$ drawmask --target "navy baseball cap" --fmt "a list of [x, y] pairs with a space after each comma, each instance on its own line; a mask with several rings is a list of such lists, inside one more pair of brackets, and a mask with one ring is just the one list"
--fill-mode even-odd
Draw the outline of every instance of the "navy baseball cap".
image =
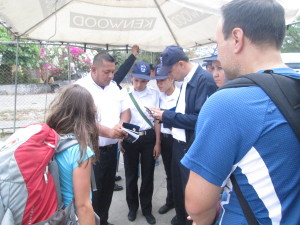
[[201, 65], [204, 67], [210, 65], [212, 65], [212, 61], [207, 61], [209, 62], [205, 62]]
[[148, 63], [142, 61], [140, 62], [136, 62], [133, 67], [132, 71], [132, 75], [133, 77], [147, 80], [151, 80], [152, 78], [150, 76], [150, 67]]
[[176, 46], [168, 46], [161, 54], [161, 60], [162, 66], [158, 73], [160, 75], [168, 75], [169, 72], [174, 64], [181, 60], [186, 59], [188, 59], [187, 55], [184, 52], [182, 47]]
[[162, 64], [159, 64], [155, 69], [155, 76], [153, 78], [157, 80], [162, 80], [168, 78], [168, 74], [164, 74], [164, 75], [159, 74], [160, 69], [161, 71]]
[[215, 48], [213, 53], [212, 56], [211, 56], [208, 58], [207, 58], [204, 60], [203, 61], [211, 64], [213, 60], [214, 61], [217, 61], [218, 59], [218, 50], [219, 49]]

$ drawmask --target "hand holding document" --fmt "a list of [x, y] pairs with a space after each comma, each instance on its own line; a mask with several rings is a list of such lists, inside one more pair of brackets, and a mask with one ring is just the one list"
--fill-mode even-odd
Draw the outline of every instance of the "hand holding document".
[[124, 141], [126, 141], [130, 143], [134, 143], [137, 139], [138, 141], [139, 135], [139, 131], [140, 127], [133, 124], [127, 123], [124, 122], [121, 128], [123, 130], [128, 133], [128, 136], [124, 138]]

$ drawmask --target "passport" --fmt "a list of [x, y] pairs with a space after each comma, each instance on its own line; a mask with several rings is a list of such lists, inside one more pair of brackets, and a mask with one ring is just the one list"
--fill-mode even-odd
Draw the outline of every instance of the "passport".
[[134, 143], [137, 139], [138, 141], [139, 135], [139, 131], [140, 127], [136, 125], [128, 123], [123, 122], [122, 127], [121, 129], [128, 133], [128, 136], [124, 138], [124, 141], [131, 143]]

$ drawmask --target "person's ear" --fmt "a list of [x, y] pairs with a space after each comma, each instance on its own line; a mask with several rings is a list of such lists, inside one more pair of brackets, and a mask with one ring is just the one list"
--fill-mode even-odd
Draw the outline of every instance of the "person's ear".
[[168, 78], [169, 82], [174, 83], [175, 80], [172, 78], [168, 77], [167, 80]]
[[181, 67], [185, 66], [184, 65], [184, 61], [178, 61], [178, 65]]
[[91, 68], [91, 72], [94, 73], [96, 72], [96, 68], [95, 65], [92, 65]]
[[232, 31], [232, 36], [234, 43], [234, 53], [238, 53], [243, 49], [245, 40], [243, 39], [245, 38], [244, 31], [240, 28], [234, 28]]

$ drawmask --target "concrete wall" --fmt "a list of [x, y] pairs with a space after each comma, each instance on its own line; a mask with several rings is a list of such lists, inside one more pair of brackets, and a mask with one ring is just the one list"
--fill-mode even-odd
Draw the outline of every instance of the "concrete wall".
[[[70, 83], [67, 81], [61, 81], [63, 82], [52, 84], [18, 84], [17, 87], [17, 94], [36, 94], [47, 93], [51, 93], [55, 92], [58, 88], [68, 84]], [[15, 93], [15, 85], [0, 85], [0, 95], [14, 95]]]

